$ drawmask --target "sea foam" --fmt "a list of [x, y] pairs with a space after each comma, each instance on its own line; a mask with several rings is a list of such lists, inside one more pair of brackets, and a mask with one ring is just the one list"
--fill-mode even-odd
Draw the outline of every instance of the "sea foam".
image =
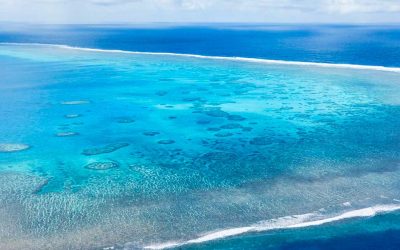
[[347, 64], [315, 62], [295, 61], [277, 60], [256, 58], [240, 57], [213, 56], [209, 56], [194, 54], [173, 53], [165, 52], [149, 52], [131, 51], [111, 49], [102, 49], [79, 47], [66, 45], [56, 44], [28, 43], [0, 43], [4, 45], [18, 45], [41, 46], [52, 47], [64, 49], [69, 49], [92, 52], [111, 53], [137, 54], [142, 55], [174, 56], [218, 60], [237, 61], [246, 62], [266, 64], [285, 65], [308, 66], [330, 68], [354, 69], [363, 70], [370, 70], [392, 72], [400, 73], [400, 67], [391, 67], [379, 66], [367, 65]]
[[272, 230], [301, 228], [321, 225], [347, 219], [363, 217], [371, 217], [383, 213], [392, 212], [400, 209], [400, 204], [388, 204], [384, 205], [378, 205], [370, 207], [348, 211], [332, 216], [325, 216], [319, 213], [310, 213], [299, 215], [288, 216], [270, 220], [266, 220], [249, 226], [243, 227], [233, 228], [210, 232], [205, 234], [202, 236], [191, 240], [180, 242], [169, 242], [145, 246], [144, 249], [163, 249], [177, 247], [184, 245], [202, 243], [239, 235], [247, 233], [268, 231]]

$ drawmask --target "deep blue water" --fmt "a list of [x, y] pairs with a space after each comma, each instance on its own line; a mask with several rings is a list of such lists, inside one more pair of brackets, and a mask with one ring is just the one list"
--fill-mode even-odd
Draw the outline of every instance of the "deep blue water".
[[110, 49], [119, 49], [133, 51], [143, 51], [188, 53], [206, 55], [233, 56], [301, 61], [344, 63], [367, 65], [400, 66], [400, 25], [377, 26], [324, 25], [320, 26], [306, 25], [300, 26], [268, 25], [224, 25], [220, 25], [186, 26], [177, 27], [165, 25], [161, 28], [156, 25], [126, 27], [104, 26], [47, 26], [17, 27], [11, 28], [5, 25], [0, 31], [0, 42], [31, 42], [64, 44], [87, 47]]
[[188, 250], [217, 249], [224, 249], [237, 250], [241, 249], [270, 250], [355, 250], [376, 250], [380, 249], [391, 250], [397, 250], [400, 245], [400, 231], [398, 227], [394, 229], [385, 229], [390, 223], [399, 222], [399, 214], [394, 213], [371, 218], [361, 221], [349, 221], [326, 227], [310, 228], [306, 230], [298, 231], [283, 231], [273, 234], [264, 233], [246, 236], [239, 238], [226, 239], [218, 242], [211, 242], [201, 246], [194, 246], [183, 248]]
[[303, 26], [229, 25], [165, 27], [35, 26], [11, 26], [1, 25], [0, 42], [61, 44], [105, 50], [97, 51], [55, 46], [0, 44], [0, 249], [101, 249], [108, 247], [132, 249], [176, 243], [173, 247], [185, 249], [395, 249], [399, 244], [400, 217], [395, 210], [400, 209], [400, 69], [321, 67], [317, 65], [289, 65], [156, 54], [109, 53], [108, 49], [245, 57], [300, 61], [342, 63], [365, 65], [400, 66], [400, 28], [396, 26]]

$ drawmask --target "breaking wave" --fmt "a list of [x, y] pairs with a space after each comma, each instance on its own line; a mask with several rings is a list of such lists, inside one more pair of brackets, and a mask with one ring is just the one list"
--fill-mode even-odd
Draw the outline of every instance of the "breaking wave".
[[308, 66], [330, 68], [354, 69], [365, 70], [370, 70], [392, 72], [400, 73], [400, 67], [394, 67], [376, 66], [368, 65], [346, 64], [327, 63], [319, 62], [292, 61], [280, 60], [265, 59], [257, 58], [237, 57], [217, 56], [209, 56], [193, 54], [174, 53], [164, 52], [147, 52], [131, 51], [112, 49], [102, 49], [79, 47], [72, 46], [68, 45], [54, 44], [30, 43], [0, 43], [4, 45], [18, 45], [41, 46], [52, 47], [64, 49], [69, 49], [85, 51], [93, 52], [112, 53], [136, 54], [145, 55], [177, 56], [182, 57], [186, 57], [206, 59], [219, 60], [236, 61], [258, 63], [264, 64], [287, 65]]
[[370, 207], [348, 211], [331, 216], [322, 215], [321, 213], [310, 213], [299, 215], [288, 216], [270, 220], [266, 220], [249, 226], [226, 229], [207, 233], [197, 238], [181, 242], [169, 242], [145, 246], [144, 249], [163, 249], [177, 247], [190, 244], [197, 244], [239, 235], [247, 233], [268, 231], [282, 229], [291, 229], [308, 227], [321, 225], [347, 219], [363, 217], [371, 217], [378, 214], [392, 212], [400, 209], [400, 204], [388, 204], [384, 205], [378, 205]]

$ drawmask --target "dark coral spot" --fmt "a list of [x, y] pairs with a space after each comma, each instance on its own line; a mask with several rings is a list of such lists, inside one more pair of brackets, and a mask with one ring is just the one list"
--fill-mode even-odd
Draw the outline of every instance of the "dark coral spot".
[[211, 120], [205, 119], [201, 119], [196, 122], [196, 123], [200, 125], [203, 125], [211, 123]]
[[239, 124], [235, 123], [230, 123], [232, 124], [226, 124], [219, 127], [222, 129], [238, 129], [243, 127]]
[[110, 153], [122, 148], [125, 147], [129, 146], [129, 143], [115, 143], [107, 145], [103, 147], [102, 147], [87, 149], [83, 150], [82, 154], [87, 156], [94, 155]]
[[155, 136], [161, 134], [159, 132], [153, 131], [147, 131], [149, 132], [144, 132], [143, 135], [148, 136]]
[[167, 95], [168, 92], [164, 91], [158, 91], [157, 90], [156, 95], [160, 96], [164, 96]]
[[247, 119], [239, 115], [230, 115], [226, 118], [228, 118], [228, 120], [235, 121], [243, 121]]
[[184, 98], [183, 101], [186, 102], [191, 102], [202, 101], [202, 98], [198, 97], [187, 97], [189, 98]]
[[213, 117], [225, 117], [229, 116], [229, 113], [226, 112], [219, 109], [210, 109], [212, 110], [208, 110], [204, 112], [207, 115]]
[[229, 137], [233, 135], [232, 133], [226, 132], [218, 132], [220, 133], [216, 133], [215, 136], [218, 137]]
[[94, 162], [89, 164], [85, 166], [85, 168], [95, 170], [105, 170], [113, 168], [115, 168], [119, 167], [119, 164], [113, 161], [109, 161], [105, 162]]
[[132, 118], [130, 117], [119, 117], [118, 119], [117, 117], [117, 122], [120, 123], [126, 124], [127, 123], [132, 123], [136, 121]]
[[269, 145], [273, 143], [273, 140], [271, 138], [267, 137], [257, 137], [253, 138], [250, 142], [250, 144], [255, 145]]
[[253, 128], [251, 127], [244, 127], [243, 126], [242, 131], [247, 132], [249, 132], [253, 130]]
[[217, 131], [220, 131], [222, 129], [218, 128], [209, 128], [206, 130], [215, 132]]
[[164, 144], [165, 145], [169, 144], [173, 144], [176, 142], [173, 140], [161, 140], [157, 142], [159, 143], [157, 144]]

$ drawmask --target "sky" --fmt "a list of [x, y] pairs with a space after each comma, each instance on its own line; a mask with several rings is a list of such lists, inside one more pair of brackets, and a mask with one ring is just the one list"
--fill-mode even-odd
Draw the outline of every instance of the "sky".
[[77, 24], [82, 23], [89, 24], [140, 23], [174, 22], [183, 23], [232, 22], [239, 23], [243, 22], [258, 23], [400, 23], [400, 0], [0, 0], [0, 22], [39, 23], [62, 24]]

